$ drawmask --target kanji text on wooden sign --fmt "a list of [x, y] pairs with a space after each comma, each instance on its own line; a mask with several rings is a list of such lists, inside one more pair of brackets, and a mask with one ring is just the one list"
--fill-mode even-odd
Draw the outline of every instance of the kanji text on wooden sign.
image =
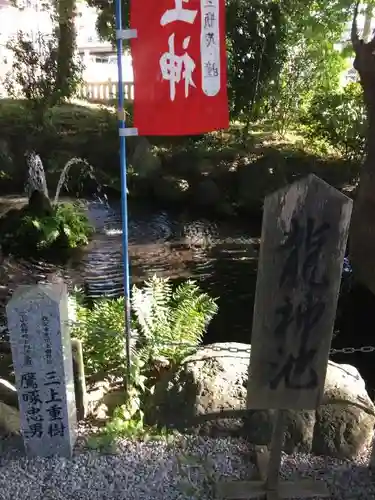
[[319, 405], [323, 392], [337, 303], [353, 201], [313, 174], [267, 197], [265, 201], [252, 334], [248, 394], [248, 407], [254, 409], [314, 409]]

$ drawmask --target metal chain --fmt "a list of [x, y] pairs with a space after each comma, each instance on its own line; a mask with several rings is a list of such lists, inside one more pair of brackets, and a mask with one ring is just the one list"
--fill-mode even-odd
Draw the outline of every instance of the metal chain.
[[346, 347], [339, 349], [332, 349], [330, 350], [330, 354], [352, 354], [356, 352], [369, 353], [375, 352], [375, 347], [373, 346], [363, 346], [358, 348], [350, 347]]
[[[339, 354], [352, 354], [357, 352], [366, 353], [371, 353], [375, 352], [375, 346], [363, 346], [359, 347], [355, 347], [333, 348], [328, 352], [332, 355]], [[240, 348], [233, 346], [226, 347], [222, 347], [216, 344], [217, 345], [208, 346], [211, 350], [219, 352], [224, 351], [234, 353], [250, 353], [250, 348]], [[187, 347], [196, 348], [195, 344], [186, 343], [182, 342], [172, 342], [164, 343], [156, 342], [151, 344], [155, 346], [164, 347]], [[79, 326], [79, 322], [67, 321], [70, 327], [75, 327]], [[3, 324], [4, 325], [0, 325], [0, 333], [5, 333], [7, 330], [7, 325]], [[103, 332], [105, 331], [103, 328]]]

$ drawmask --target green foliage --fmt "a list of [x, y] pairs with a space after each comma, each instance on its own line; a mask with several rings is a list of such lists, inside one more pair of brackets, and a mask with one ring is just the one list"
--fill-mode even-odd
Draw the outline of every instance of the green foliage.
[[298, 128], [300, 119], [307, 110], [317, 90], [321, 93], [329, 92], [339, 87], [339, 77], [345, 66], [345, 59], [334, 47], [332, 43], [323, 40], [310, 40], [302, 38], [297, 44], [290, 49], [289, 56], [280, 73], [268, 103], [270, 107], [270, 112], [276, 131], [282, 135], [294, 128]]
[[59, 64], [59, 42], [56, 35], [43, 35], [39, 33], [37, 43], [31, 36], [19, 31], [15, 37], [8, 42], [7, 48], [13, 52], [12, 70], [6, 75], [5, 86], [10, 96], [17, 98], [22, 97], [26, 98], [25, 105], [33, 112], [33, 119], [37, 121], [37, 125], [41, 126], [44, 121], [44, 115], [48, 109], [62, 102], [67, 98], [72, 96], [81, 80], [80, 76], [82, 68], [72, 55], [68, 62], [64, 63], [65, 72], [62, 78]]
[[67, 237], [68, 247], [72, 249], [88, 244], [88, 239], [93, 233], [93, 228], [90, 224], [86, 215], [81, 209], [78, 204], [66, 203], [59, 203], [55, 208], [55, 213], [54, 217], [56, 224], [60, 229], [60, 234], [63, 234]]
[[[26, 98], [26, 105], [32, 110], [34, 120], [39, 127], [44, 125], [44, 115], [48, 109], [62, 102], [73, 95], [77, 86], [81, 81], [82, 64], [75, 54], [76, 44], [76, 36], [74, 19], [76, 14], [75, 7], [75, 0], [54, 0], [50, 2], [42, 2], [40, 9], [49, 15], [52, 25], [52, 33], [48, 35], [38, 32], [36, 38], [21, 31], [7, 43], [7, 48], [12, 51], [12, 68], [6, 78], [6, 87], [10, 95], [16, 97], [22, 96]], [[13, 5], [17, 8], [23, 8], [17, 5], [17, 0], [12, 0]]]
[[[194, 282], [188, 281], [173, 289], [168, 279], [153, 277], [140, 288], [134, 286], [132, 294], [132, 362], [135, 371], [133, 379], [139, 381], [139, 374], [144, 368], [143, 363], [148, 363], [157, 358], [165, 358], [174, 365], [189, 354], [201, 341], [205, 330], [217, 310], [216, 302], [206, 294], [201, 292]], [[116, 299], [102, 299], [94, 303], [93, 308], [88, 308], [77, 300], [77, 322], [73, 330], [73, 335], [82, 340], [84, 345], [85, 366], [88, 374], [109, 377], [119, 377], [124, 375], [126, 358], [124, 343], [125, 318], [124, 314], [125, 306], [123, 297]]]
[[278, 2], [283, 4], [288, 28], [288, 36], [290, 45], [294, 45], [299, 40], [306, 37], [313, 39], [324, 39], [328, 41], [337, 41], [345, 28], [345, 24], [350, 20], [353, 13], [351, 8], [354, 3], [353, 0], [280, 0]]
[[310, 105], [312, 99], [318, 90], [323, 94], [338, 89], [340, 73], [344, 70], [346, 56], [336, 48], [336, 44], [341, 40], [347, 22], [352, 14], [349, 8], [353, 2], [349, 0], [317, 0], [312, 3], [305, 1], [287, 0], [282, 2], [287, 33], [286, 38], [286, 53], [281, 70], [270, 86], [267, 99], [263, 99], [263, 110], [275, 125], [275, 130], [283, 136], [290, 129], [298, 129], [299, 121]]
[[[87, 444], [89, 448], [98, 449], [104, 452], [109, 452], [116, 453], [117, 447], [117, 441], [122, 438], [133, 439], [145, 441], [164, 441], [171, 444], [180, 437], [178, 432], [167, 429], [149, 426], [144, 424], [143, 417], [143, 412], [136, 407], [136, 404], [132, 403], [133, 399], [131, 395], [128, 403], [116, 408], [112, 419], [95, 435], [89, 438]], [[129, 413], [129, 406], [134, 409], [134, 413]]]
[[231, 108], [233, 118], [240, 119], [248, 123], [257, 119], [259, 115], [259, 105], [267, 93], [269, 84], [272, 78], [276, 78], [285, 56], [286, 27], [282, 10], [280, 3], [264, 0], [258, 0], [250, 2], [246, 0], [228, 0], [226, 10], [228, 69], [228, 85]]
[[84, 347], [85, 368], [88, 376], [95, 375], [99, 377], [111, 376], [118, 377], [123, 375], [125, 368], [126, 355], [124, 346], [125, 338], [124, 334], [125, 322], [125, 318], [124, 314], [125, 308], [124, 296], [117, 299], [102, 299], [95, 302], [91, 308], [85, 306], [82, 302], [78, 300], [76, 312], [77, 316], [77, 324], [73, 327], [72, 335], [82, 340]]
[[364, 154], [366, 138], [366, 111], [363, 99], [361, 86], [357, 83], [352, 83], [340, 90], [324, 94], [317, 93], [312, 102], [304, 121], [307, 127], [307, 133], [312, 139], [317, 137], [323, 139], [333, 148], [349, 159], [361, 160]]
[[163, 357], [174, 364], [178, 363], [191, 352], [192, 347], [196, 346], [202, 341], [204, 333], [209, 323], [217, 311], [216, 302], [206, 294], [201, 292], [195, 282], [189, 280], [181, 284], [174, 289], [168, 280], [154, 276], [151, 280], [147, 281], [142, 289], [134, 288], [132, 296], [132, 308], [134, 312], [135, 327], [139, 333], [143, 350], [148, 359], [156, 357]]
[[93, 231], [85, 214], [78, 205], [69, 203], [63, 203], [53, 207], [52, 213], [44, 215], [37, 215], [32, 213], [27, 207], [21, 211], [11, 214], [2, 221], [1, 226], [0, 244], [5, 252], [23, 256], [38, 255], [48, 256], [68, 252], [73, 249], [87, 244], [89, 238]]
[[129, 393], [129, 397], [125, 404], [116, 408], [111, 419], [98, 434], [89, 439], [88, 446], [95, 449], [101, 449], [104, 451], [116, 451], [117, 440], [121, 438], [131, 438], [144, 441], [157, 440], [163, 440], [171, 443], [180, 434], [169, 429], [146, 425], [144, 421], [140, 398], [141, 392], [135, 389], [131, 389]]
[[[112, 419], [99, 434], [90, 441], [89, 446], [104, 448], [112, 447], [118, 437], [134, 437], [146, 439], [166, 437], [166, 433], [160, 429], [145, 427], [143, 419], [143, 407], [146, 393], [153, 390], [147, 377], [152, 373], [154, 359], [166, 358], [172, 365], [179, 362], [196, 348], [202, 340], [203, 333], [217, 310], [216, 302], [206, 294], [201, 292], [194, 282], [188, 281], [173, 289], [168, 279], [154, 277], [141, 288], [134, 286], [132, 296], [132, 327], [130, 351], [131, 355], [131, 368], [125, 404], [116, 409]], [[124, 298], [99, 300], [90, 308], [84, 305], [82, 296], [77, 291], [74, 297], [76, 322], [72, 330], [72, 335], [83, 340], [86, 373], [89, 377], [108, 380], [123, 378], [126, 370]]]
[[[2, 99], [0, 103], [0, 139], [9, 149], [10, 163], [7, 172], [13, 181], [13, 190], [22, 189], [25, 177], [27, 173], [27, 167], [24, 156], [26, 151], [34, 150], [38, 152], [43, 159], [48, 185], [53, 189], [56, 185], [62, 169], [66, 162], [73, 157], [85, 158], [95, 168], [99, 182], [106, 185], [110, 180], [115, 182], [119, 174], [117, 117], [114, 110], [98, 107], [83, 106], [68, 104], [64, 104], [52, 107], [45, 112], [43, 128], [36, 127], [33, 114], [25, 101], [9, 99]], [[133, 138], [130, 138], [128, 151], [131, 155]]]

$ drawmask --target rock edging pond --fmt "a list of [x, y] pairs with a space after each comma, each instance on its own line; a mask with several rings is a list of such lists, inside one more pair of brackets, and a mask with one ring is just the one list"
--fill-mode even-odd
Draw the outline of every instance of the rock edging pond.
[[[263, 445], [271, 441], [273, 410], [255, 410], [236, 418], [217, 417], [199, 424], [199, 417], [227, 410], [246, 410], [248, 371], [251, 345], [236, 343], [218, 343], [202, 347], [194, 355], [187, 357], [178, 369], [165, 375], [156, 385], [150, 400], [146, 418], [149, 423], [176, 429], [180, 431], [187, 430], [209, 436], [230, 436], [245, 437], [254, 444]], [[373, 430], [375, 422], [375, 406], [367, 394], [364, 381], [356, 368], [349, 365], [340, 365], [331, 361], [328, 365], [324, 394], [324, 403], [315, 411], [289, 411], [284, 450], [289, 453], [298, 452], [311, 452], [317, 454], [349, 459], [357, 457], [373, 438]]]

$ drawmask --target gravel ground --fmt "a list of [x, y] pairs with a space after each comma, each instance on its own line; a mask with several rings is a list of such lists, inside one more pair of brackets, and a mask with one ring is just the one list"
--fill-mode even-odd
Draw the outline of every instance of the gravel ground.
[[[26, 459], [20, 448], [3, 439], [0, 461], [0, 500], [134, 500], [210, 500], [214, 498], [212, 485], [215, 480], [222, 478], [243, 479], [255, 473], [255, 467], [245, 459], [249, 456], [247, 442], [237, 439], [186, 438], [182, 441], [171, 443], [154, 441], [146, 442], [121, 441], [116, 454], [111, 455], [79, 448], [71, 461], [59, 458], [49, 459]], [[355, 463], [302, 455], [283, 456], [282, 477], [292, 479], [300, 477], [312, 477], [325, 481], [331, 493], [331, 498], [337, 500], [375, 499], [375, 478], [367, 468], [368, 452]]]

